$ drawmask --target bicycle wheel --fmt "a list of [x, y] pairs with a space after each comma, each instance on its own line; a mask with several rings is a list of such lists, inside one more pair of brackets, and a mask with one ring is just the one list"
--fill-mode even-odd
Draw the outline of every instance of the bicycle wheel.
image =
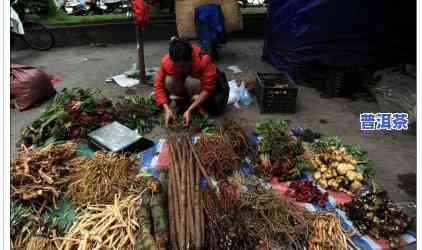
[[44, 25], [30, 21], [27, 21], [23, 23], [23, 24], [25, 32], [23, 39], [28, 46], [34, 49], [39, 50], [47, 50], [51, 49], [54, 45], [55, 44], [55, 40], [53, 35]]

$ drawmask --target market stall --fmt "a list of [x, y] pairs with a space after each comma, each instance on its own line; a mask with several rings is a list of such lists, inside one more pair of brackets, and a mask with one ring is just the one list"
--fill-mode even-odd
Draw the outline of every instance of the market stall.
[[158, 140], [146, 150], [109, 150], [90, 143], [90, 134], [116, 121], [134, 131], [146, 131], [161, 124], [156, 110], [149, 100], [141, 97], [118, 100], [104, 99], [100, 93], [78, 89], [63, 91], [31, 126], [24, 130], [23, 136], [28, 146], [23, 145], [19, 156], [11, 163], [11, 240], [14, 249], [122, 249], [385, 249], [401, 247], [416, 242], [415, 234], [411, 230], [414, 219], [405, 214], [374, 181], [373, 163], [365, 150], [358, 145], [347, 145], [340, 138], [323, 136], [310, 130], [290, 128], [286, 121], [279, 119], [263, 121], [257, 124], [253, 134], [247, 134], [241, 125], [233, 121], [216, 123], [196, 122], [197, 130], [182, 131], [176, 127], [169, 135]]

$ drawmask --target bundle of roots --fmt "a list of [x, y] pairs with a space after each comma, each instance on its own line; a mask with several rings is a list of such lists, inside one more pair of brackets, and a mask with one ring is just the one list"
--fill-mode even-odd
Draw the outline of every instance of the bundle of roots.
[[23, 149], [20, 153], [18, 159], [14, 160], [11, 165], [11, 198], [17, 200], [21, 200], [33, 203], [48, 205], [51, 201], [56, 205], [56, 200], [61, 192], [65, 189], [65, 183], [64, 179], [71, 169], [65, 163], [76, 156], [75, 143], [69, 142], [65, 144], [55, 145], [51, 144], [43, 148], [39, 149], [30, 150], [23, 146]]
[[209, 177], [203, 168], [192, 145], [189, 137], [184, 136], [180, 137], [170, 137], [168, 141], [170, 159], [168, 185], [168, 200], [170, 231], [170, 236], [172, 249], [202, 249], [204, 246], [205, 233], [204, 226], [204, 215], [203, 210], [200, 205], [201, 198], [201, 194], [199, 189], [201, 176], [204, 176], [209, 182]]
[[139, 196], [134, 195], [121, 199], [119, 195], [114, 198], [114, 203], [106, 205], [94, 205], [88, 206], [84, 212], [79, 216], [74, 224], [69, 230], [65, 236], [60, 249], [66, 250], [75, 249], [85, 250], [92, 249], [135, 249], [136, 241], [140, 236], [139, 213], [140, 208], [139, 203]]
[[198, 139], [195, 145], [195, 150], [197, 151], [200, 161], [206, 170], [209, 174], [217, 179], [222, 179], [231, 174], [232, 172], [240, 169], [241, 159], [235, 150], [233, 146], [222, 134], [218, 133], [217, 135], [207, 136], [202, 134]]
[[224, 137], [232, 146], [235, 152], [242, 158], [249, 156], [252, 154], [253, 150], [252, 146], [250, 146], [248, 137], [247, 136], [244, 130], [240, 124], [234, 121], [226, 121], [219, 128], [220, 132]]
[[208, 190], [204, 196], [203, 204], [206, 212], [207, 240], [210, 249], [256, 249], [259, 247], [281, 246], [287, 249], [303, 249], [306, 244], [308, 224], [303, 211], [298, 209], [292, 204], [271, 191], [264, 190], [260, 190], [248, 193], [242, 193], [239, 199], [231, 197], [232, 206], [224, 207], [220, 204], [228, 204], [220, 201], [225, 197]]
[[342, 229], [341, 222], [335, 213], [330, 213], [326, 212], [326, 213], [307, 214], [306, 216], [310, 224], [310, 238], [308, 244], [308, 250], [332, 250], [336, 249], [341, 250], [348, 250], [347, 237], [346, 232]]
[[77, 205], [96, 204], [103, 204], [112, 203], [115, 197], [119, 192], [126, 196], [134, 192], [139, 192], [144, 183], [137, 181], [138, 167], [137, 161], [121, 154], [103, 152], [98, 150], [91, 158], [83, 157], [75, 159], [68, 163], [68, 166], [72, 166], [73, 171], [68, 179], [69, 185], [65, 196]]

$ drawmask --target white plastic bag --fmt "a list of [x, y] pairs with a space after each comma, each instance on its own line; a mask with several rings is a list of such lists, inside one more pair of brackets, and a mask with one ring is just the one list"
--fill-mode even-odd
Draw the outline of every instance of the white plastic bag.
[[232, 80], [228, 82], [230, 90], [229, 92], [228, 103], [229, 105], [232, 104], [237, 108], [239, 108], [240, 96], [238, 88], [239, 90], [239, 88], [236, 81], [234, 80]]
[[252, 100], [251, 96], [250, 96], [249, 92], [245, 86], [245, 82], [242, 82], [240, 88], [240, 103], [245, 106], [249, 106], [251, 104]]
[[252, 99], [248, 91], [245, 86], [245, 85], [244, 81], [239, 87], [235, 79], [228, 82], [230, 90], [229, 94], [228, 103], [228, 104], [232, 104], [237, 108], [239, 108], [239, 104], [246, 106], [250, 105], [252, 101]]

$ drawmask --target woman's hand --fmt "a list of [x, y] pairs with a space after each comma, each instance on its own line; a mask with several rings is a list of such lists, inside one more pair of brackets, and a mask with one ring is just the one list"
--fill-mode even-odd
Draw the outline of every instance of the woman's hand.
[[189, 108], [184, 114], [183, 117], [183, 125], [185, 128], [189, 126], [190, 120], [190, 112], [191, 112]]
[[168, 129], [170, 123], [175, 119], [175, 116], [173, 112], [170, 107], [166, 104], [165, 103], [164, 108], [165, 114], [164, 112], [165, 120], [165, 125]]

